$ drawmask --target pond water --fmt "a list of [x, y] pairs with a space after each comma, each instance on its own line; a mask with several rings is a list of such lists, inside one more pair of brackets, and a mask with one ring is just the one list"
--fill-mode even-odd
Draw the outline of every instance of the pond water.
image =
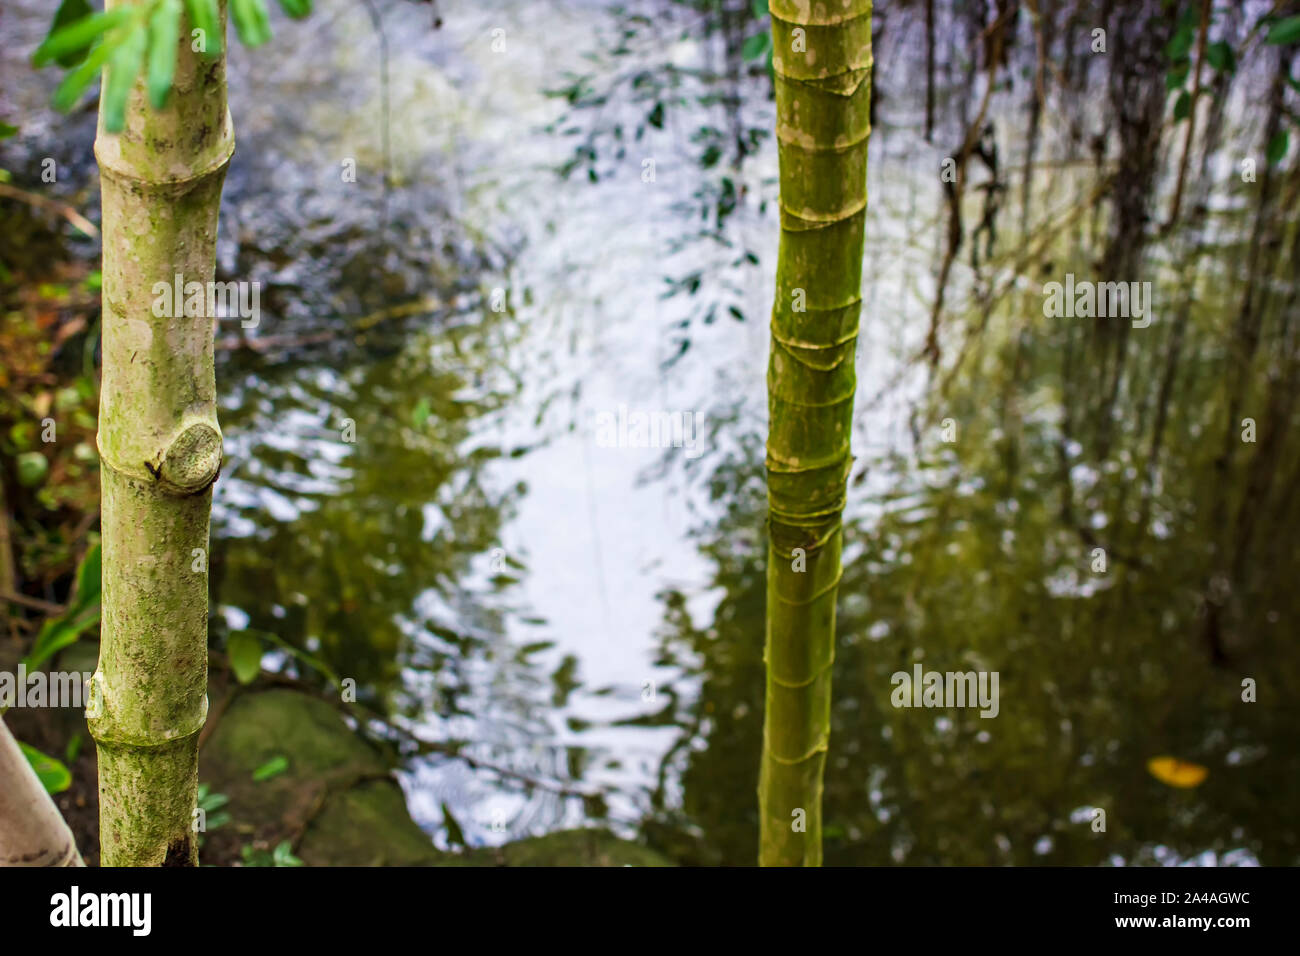
[[[765, 368], [778, 227], [770, 79], [739, 51], [755, 27], [747, 4], [487, 0], [432, 12], [427, 5], [327, 1], [302, 25], [281, 20], [267, 50], [232, 50], [231, 104], [239, 140], [222, 207], [218, 277], [262, 282], [260, 324], [219, 323], [221, 414], [228, 458], [214, 498], [214, 645], [239, 629], [269, 635], [266, 663], [313, 682], [349, 678], [407, 749], [401, 778], [413, 816], [444, 847], [448, 810], [473, 845], [592, 823], [644, 838], [683, 862], [749, 864], [755, 858], [763, 686]], [[1298, 345], [1295, 164], [1262, 161], [1274, 62], [1260, 49], [1220, 91], [1191, 156], [1178, 221], [1164, 230], [1183, 152], [1166, 109], [1159, 20], [1113, 28], [1110, 55], [1090, 55], [1086, 16], [1052, 34], [1043, 67], [1026, 17], [992, 97], [971, 57], [979, 32], [943, 4], [929, 140], [923, 10], [877, 10], [876, 93], [858, 392], [825, 804], [827, 863], [1296, 864], [1300, 659], [1296, 651]], [[1149, 323], [1046, 315], [1043, 283], [1078, 279], [1150, 281]], [[891, 674], [925, 670], [998, 672], [999, 712], [894, 707]], [[625, 410], [685, 415], [692, 447], [611, 447], [599, 428]], [[87, 178], [92, 120], [83, 115], [29, 139]], [[943, 163], [987, 123], [965, 170], [962, 246], [945, 266], [951, 211]], [[1170, 787], [1147, 769], [1161, 755], [1208, 768], [1199, 787]], [[46, 13], [24, 0], [10, 33], [38, 35]], [[1258, 176], [1238, 176], [1241, 158], [1258, 155]]]

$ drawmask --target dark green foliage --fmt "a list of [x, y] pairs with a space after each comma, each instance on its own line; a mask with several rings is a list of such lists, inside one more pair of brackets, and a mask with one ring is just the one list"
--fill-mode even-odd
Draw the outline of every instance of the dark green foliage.
[[[1229, 43], [1223, 40], [1207, 41], [1215, 26], [1215, 16], [1211, 10], [1203, 25], [1197, 4], [1188, 3], [1182, 7], [1173, 35], [1164, 49], [1169, 63], [1165, 77], [1166, 90], [1172, 95], [1176, 94], [1173, 111], [1173, 121], [1178, 123], [1188, 120], [1195, 105], [1196, 96], [1188, 86], [1189, 77], [1193, 81], [1200, 95], [1212, 95], [1213, 87], [1196, 78], [1203, 68], [1191, 59], [1198, 44], [1204, 44], [1203, 62], [1218, 74], [1232, 74], [1237, 68], [1237, 53]], [[1267, 43], [1275, 45], [1291, 44], [1300, 41], [1300, 15], [1272, 21], [1266, 15], [1256, 27], [1268, 26]], [[1265, 148], [1266, 161], [1270, 164], [1279, 163], [1286, 155], [1289, 143], [1289, 131], [1283, 130], [1270, 139]], [[1289, 84], [1300, 92], [1300, 82], [1288, 77]], [[1207, 36], [1200, 36], [1203, 29]]]
[[231, 0], [229, 10], [241, 42], [250, 47], [258, 46], [268, 41], [271, 37], [268, 12], [263, 0]]
[[[83, 60], [89, 46], [98, 35], [98, 26], [93, 22], [107, 15], [90, 16], [94, 12], [87, 0], [63, 0], [56, 13], [50, 29], [51, 38], [62, 31], [63, 40], [58, 50], [46, 50], [50, 43], [49, 38], [36, 53], [37, 65], [43, 65], [40, 59], [44, 53], [47, 59], [52, 58], [62, 67], [71, 68]], [[85, 29], [75, 31], [63, 31], [63, 27], [75, 24]]]
[[170, 92], [176, 61], [176, 51], [179, 40], [181, 7], [181, 0], [160, 0], [149, 21], [148, 84], [150, 100], [155, 108], [160, 109], [165, 106]]
[[1273, 24], [1267, 38], [1267, 43], [1279, 45], [1300, 41], [1300, 16], [1293, 16], [1281, 20]]
[[1219, 41], [1209, 44], [1206, 52], [1207, 56], [1207, 62], [1216, 70], [1229, 72], [1235, 69], [1235, 56], [1230, 46], [1226, 42]]
[[56, 794], [68, 789], [72, 782], [71, 773], [63, 763], [20, 741], [18, 746], [32, 767], [47, 793]]
[[[182, 9], [195, 35], [196, 51], [210, 58], [222, 53], [222, 28], [218, 0], [151, 0], [95, 14], [88, 0], [63, 0], [52, 22], [49, 34], [33, 56], [33, 65], [38, 68], [54, 63], [70, 71], [56, 90], [53, 105], [62, 112], [71, 109], [107, 65], [103, 95], [104, 125], [109, 133], [122, 131], [127, 100], [141, 69], [145, 69], [149, 99], [156, 109], [164, 108], [170, 95], [182, 27]], [[230, 15], [241, 41], [249, 47], [261, 46], [272, 37], [266, 0], [229, 0]], [[312, 12], [312, 0], [279, 0], [280, 6], [290, 18], [302, 19]]]
[[1271, 164], [1276, 164], [1284, 158], [1289, 148], [1289, 131], [1284, 129], [1280, 131], [1271, 139], [1266, 148], [1266, 159]]
[[280, 0], [280, 5], [289, 16], [295, 19], [300, 19], [304, 18], [311, 13], [312, 7], [311, 0]]
[[126, 106], [131, 89], [139, 72], [148, 42], [148, 29], [137, 18], [116, 44], [109, 59], [102, 96], [105, 125], [109, 132], [120, 132], [124, 126]]
[[186, 0], [186, 10], [192, 29], [201, 30], [206, 40], [204, 48], [200, 51], [209, 57], [220, 54], [222, 47], [222, 31], [220, 27], [219, 11], [216, 0]]
[[78, 641], [82, 635], [99, 624], [101, 612], [102, 553], [100, 545], [96, 544], [88, 550], [77, 570], [75, 591], [63, 612], [45, 621], [30, 652], [22, 659], [29, 671], [39, 668], [55, 654]]

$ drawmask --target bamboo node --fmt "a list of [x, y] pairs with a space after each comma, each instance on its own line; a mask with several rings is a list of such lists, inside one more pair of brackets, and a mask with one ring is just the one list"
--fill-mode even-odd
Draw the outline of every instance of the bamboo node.
[[162, 748], [174, 745], [199, 734], [206, 723], [209, 706], [207, 695], [203, 696], [185, 717], [172, 726], [160, 729], [142, 727], [137, 722], [123, 719], [120, 709], [115, 709], [109, 697], [109, 690], [102, 670], [97, 670], [92, 678], [88, 705], [85, 713], [87, 726], [92, 737], [101, 745], [112, 745], [136, 748]]

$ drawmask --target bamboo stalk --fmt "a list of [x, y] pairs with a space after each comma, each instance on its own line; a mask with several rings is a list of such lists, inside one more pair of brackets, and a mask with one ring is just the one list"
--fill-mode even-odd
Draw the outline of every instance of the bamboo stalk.
[[70, 830], [4, 722], [0, 719], [0, 867], [64, 867], [84, 865]]
[[828, 745], [836, 599], [841, 572], [842, 516], [850, 458], [850, 437], [855, 385], [854, 357], [861, 303], [871, 65], [871, 0], [846, 0], [834, 5], [798, 0], [771, 0], [780, 177], [781, 228], [768, 376], [769, 424], [766, 462], [769, 510], [766, 646], [766, 702], [760, 782], [760, 865], [821, 865], [821, 783]]
[[[180, 32], [172, 94], [164, 109], [149, 106], [143, 78], [132, 89], [122, 134], [105, 131], [103, 101], [95, 150], [101, 172], [103, 219], [103, 372], [98, 439], [102, 468], [103, 610], [100, 663], [92, 685], [88, 722], [98, 747], [102, 863], [107, 866], [192, 866], [198, 862], [191, 824], [197, 785], [197, 740], [206, 715], [208, 577], [206, 568], [212, 483], [220, 470], [222, 446], [216, 415], [212, 316], [185, 316], [179, 302], [159, 317], [153, 308], [155, 283], [212, 282], [221, 185], [235, 144], [226, 99], [224, 55], [207, 59], [192, 51], [188, 23]], [[109, 10], [142, 0], [108, 0]], [[224, 36], [225, 2], [219, 20]]]

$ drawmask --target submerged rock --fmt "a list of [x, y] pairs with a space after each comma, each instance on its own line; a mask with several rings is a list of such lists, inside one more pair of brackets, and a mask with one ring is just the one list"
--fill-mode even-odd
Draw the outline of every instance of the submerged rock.
[[308, 865], [397, 866], [669, 866], [673, 863], [651, 850], [602, 830], [565, 831], [524, 839], [503, 846], [452, 853], [439, 850], [411, 817], [387, 757], [349, 728], [340, 713], [327, 702], [296, 690], [275, 689], [240, 693], [220, 715], [200, 754], [200, 780], [230, 800], [223, 809], [231, 820], [205, 834], [202, 862], [221, 865], [238, 861], [246, 844], [268, 850], [288, 840], [295, 855]]

